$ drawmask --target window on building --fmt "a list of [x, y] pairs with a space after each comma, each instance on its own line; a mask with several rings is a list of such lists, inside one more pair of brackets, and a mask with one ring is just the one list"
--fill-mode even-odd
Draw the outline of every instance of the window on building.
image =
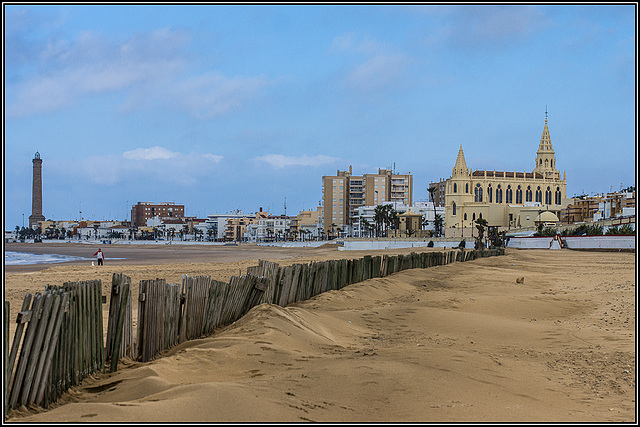
[[562, 197], [561, 195], [561, 191], [559, 187], [556, 188], [555, 197], [555, 204], [557, 205], [561, 205], [561, 201]]
[[465, 185], [465, 193], [469, 193], [469, 185], [467, 182]]
[[522, 204], [522, 189], [520, 185], [518, 185], [516, 192], [516, 204]]
[[465, 213], [464, 215], [464, 219], [466, 222], [467, 218], [467, 213]]
[[549, 205], [552, 201], [552, 193], [550, 187], [547, 187], [546, 191], [545, 192], [545, 204]]
[[482, 188], [480, 184], [476, 184], [475, 193], [475, 202], [482, 202], [483, 200]]
[[456, 204], [455, 201], [452, 205], [452, 215], [454, 215], [455, 217], [456, 213]]
[[536, 190], [535, 201], [541, 203], [542, 203], [542, 192], [540, 186], [538, 186]]
[[488, 202], [491, 203], [492, 203], [493, 195], [493, 190], [491, 184], [488, 185], [487, 194]]
[[472, 218], [473, 221], [477, 220], [476, 219], [476, 215], [477, 214], [473, 213]]
[[506, 203], [512, 203], [512, 190], [511, 185], [508, 185], [508, 186], [505, 192], [506, 194]]
[[526, 200], [527, 202], [531, 202], [532, 200], [532, 193], [531, 186], [527, 186], [526, 195]]
[[502, 203], [502, 189], [500, 184], [498, 184], [496, 191], [496, 203]]
[[454, 183], [453, 186], [453, 193], [457, 193], [457, 183]]

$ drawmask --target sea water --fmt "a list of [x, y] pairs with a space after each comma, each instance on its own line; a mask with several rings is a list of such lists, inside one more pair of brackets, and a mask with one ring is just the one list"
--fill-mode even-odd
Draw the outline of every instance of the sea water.
[[83, 260], [91, 260], [94, 258], [87, 258], [83, 257], [54, 254], [40, 254], [6, 251], [5, 256], [4, 265], [24, 265], [33, 264], [56, 263]]

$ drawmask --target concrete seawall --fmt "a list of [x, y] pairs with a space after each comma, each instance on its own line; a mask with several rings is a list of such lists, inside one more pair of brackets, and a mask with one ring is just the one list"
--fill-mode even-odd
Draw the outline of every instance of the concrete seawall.
[[[364, 240], [352, 241], [346, 240], [343, 245], [339, 250], [371, 250], [394, 249], [398, 249], [418, 247], [428, 247], [430, 241], [392, 240]], [[455, 239], [453, 240], [433, 240], [433, 247], [438, 248], [457, 248], [461, 240], [462, 239]], [[466, 245], [467, 249], [473, 249], [474, 243], [475, 242], [467, 240]]]
[[[567, 249], [612, 250], [635, 250], [635, 235], [615, 235], [605, 236], [572, 236], [562, 237]], [[549, 249], [552, 237], [511, 237], [507, 245], [508, 248], [527, 249]]]

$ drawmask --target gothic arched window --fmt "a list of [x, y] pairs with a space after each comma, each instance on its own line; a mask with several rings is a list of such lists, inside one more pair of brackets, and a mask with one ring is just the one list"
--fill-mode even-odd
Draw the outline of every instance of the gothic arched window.
[[454, 215], [455, 217], [456, 213], [456, 204], [457, 203], [453, 202], [452, 207], [452, 215]]
[[535, 200], [537, 202], [542, 203], [542, 192], [540, 186], [538, 186], [536, 191]]
[[532, 193], [531, 186], [527, 186], [526, 195], [526, 200], [527, 202], [531, 202], [532, 200]]
[[492, 203], [492, 197], [493, 193], [491, 184], [489, 184], [487, 190], [487, 194], [488, 202], [491, 203]]
[[498, 184], [496, 191], [496, 203], [502, 203], [502, 189], [500, 184]]
[[522, 204], [522, 189], [520, 185], [518, 185], [516, 192], [516, 204]]
[[475, 202], [482, 202], [483, 200], [483, 193], [481, 185], [478, 183], [477, 185], [476, 183], [475, 194]]
[[506, 203], [512, 203], [512, 192], [511, 185], [508, 185], [507, 189], [506, 190]]
[[469, 185], [467, 182], [465, 185], [465, 193], [469, 193]]
[[552, 201], [552, 195], [550, 187], [548, 186], [545, 192], [545, 204], [549, 205]]
[[457, 193], [457, 183], [454, 183], [453, 186], [453, 192], [456, 193]]
[[555, 204], [557, 205], [561, 205], [561, 201], [562, 197], [561, 195], [561, 191], [559, 187], [556, 188], [555, 197]]

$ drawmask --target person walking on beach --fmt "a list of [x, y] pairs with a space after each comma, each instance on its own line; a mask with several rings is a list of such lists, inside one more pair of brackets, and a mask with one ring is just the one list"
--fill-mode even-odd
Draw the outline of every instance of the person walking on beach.
[[103, 253], [100, 248], [99, 248], [97, 252], [92, 255], [97, 256], [97, 258], [98, 266], [103, 265], [103, 261], [104, 257]]

